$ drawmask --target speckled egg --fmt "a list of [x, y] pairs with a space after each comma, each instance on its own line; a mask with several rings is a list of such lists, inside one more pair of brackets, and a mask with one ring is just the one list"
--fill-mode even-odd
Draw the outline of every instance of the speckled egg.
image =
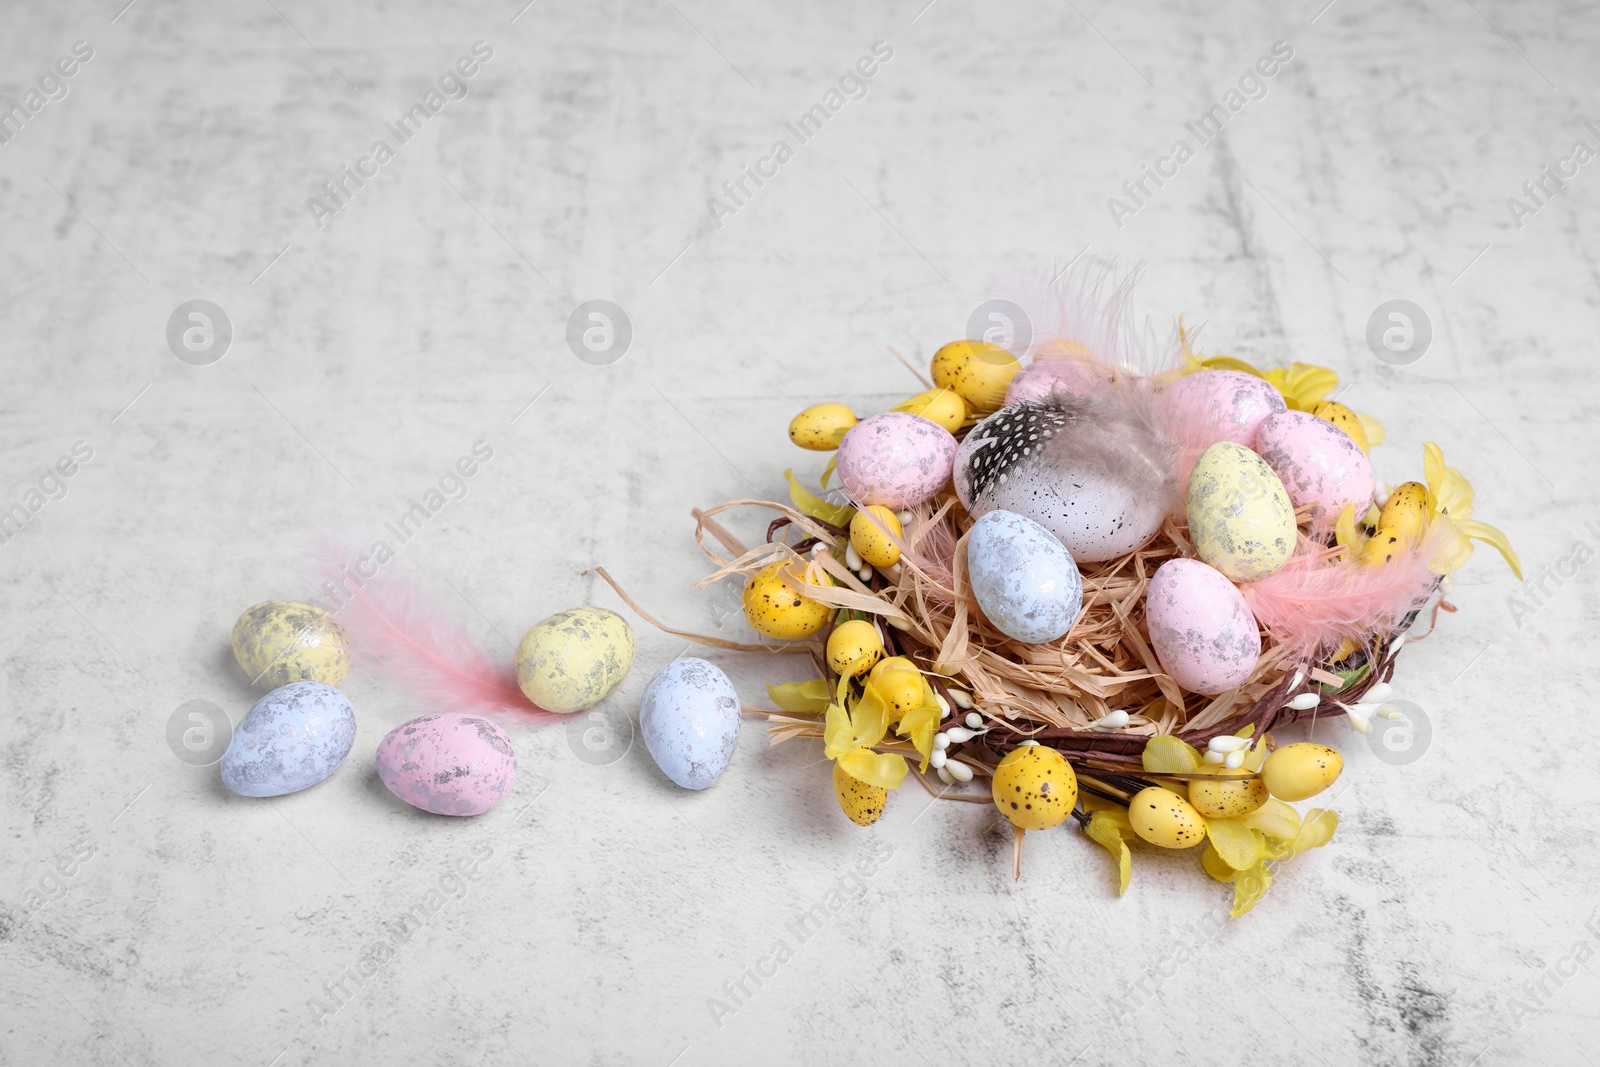
[[1028, 643], [1056, 641], [1070, 630], [1082, 604], [1081, 574], [1071, 554], [1049, 531], [1029, 518], [1004, 510], [991, 511], [979, 518], [970, 529], [967, 550], [968, 573], [975, 597], [989, 622], [1012, 639]]
[[256, 604], [241, 615], [232, 631], [232, 648], [236, 660], [252, 683], [270, 689], [297, 681], [314, 681], [335, 687], [343, 683], [351, 667], [350, 647], [345, 631], [329, 613], [315, 606], [293, 601], [275, 600]]
[[816, 405], [806, 409], [793, 418], [788, 430], [791, 441], [803, 448], [815, 451], [830, 451], [836, 448], [846, 432], [858, 422], [852, 410], [841, 403], [830, 402]]
[[857, 825], [865, 827], [873, 824], [880, 818], [885, 808], [888, 791], [885, 787], [873, 785], [856, 779], [835, 762], [833, 767], [832, 778], [835, 795], [844, 814]]
[[409, 805], [438, 815], [473, 816], [489, 811], [510, 793], [515, 780], [516, 760], [510, 740], [500, 727], [485, 719], [455, 712], [418, 717], [392, 729], [378, 747], [376, 759], [378, 775], [390, 792]]
[[1247, 373], [1225, 370], [1198, 371], [1182, 377], [1167, 390], [1164, 399], [1177, 417], [1191, 420], [1208, 411], [1223, 439], [1253, 447], [1260, 423], [1269, 416], [1287, 410], [1282, 394], [1267, 380]]
[[312, 681], [295, 681], [262, 696], [236, 728], [220, 763], [223, 784], [235, 794], [252, 797], [272, 797], [304, 790], [330, 776], [348, 754], [355, 738], [356, 722], [352, 706], [343, 693], [329, 685]]
[[1283, 746], [1275, 750], [1268, 756], [1261, 769], [1261, 779], [1272, 796], [1285, 801], [1298, 802], [1319, 794], [1334, 782], [1342, 771], [1342, 757], [1338, 751], [1320, 744], [1301, 742]]
[[1244, 683], [1256, 668], [1262, 648], [1258, 625], [1239, 590], [1218, 571], [1200, 561], [1180, 558], [1163, 563], [1152, 577], [1146, 594], [1146, 618], [1151, 644], [1164, 671], [1186, 690], [1206, 695], [1217, 695]]
[[617, 613], [601, 608], [581, 607], [554, 614], [532, 627], [518, 645], [515, 664], [518, 683], [525, 695], [539, 707], [552, 712], [566, 714], [592, 708], [620, 684], [632, 666], [635, 653], [635, 636], [629, 624]]
[[740, 703], [733, 684], [721, 670], [703, 659], [688, 657], [674, 660], [659, 670], [648, 684], [641, 699], [640, 726], [649, 753], [666, 776], [684, 789], [699, 790], [713, 785], [729, 765], [737, 743], [740, 724]]
[[1191, 779], [1188, 784], [1188, 795], [1190, 802], [1202, 815], [1213, 818], [1231, 818], [1250, 814], [1263, 806], [1269, 798], [1268, 788], [1253, 772], [1243, 767], [1232, 769], [1207, 764], [1203, 772], [1223, 776], [1215, 779]]
[[1352, 505], [1358, 520], [1370, 507], [1377, 482], [1368, 456], [1350, 436], [1334, 424], [1308, 412], [1288, 411], [1267, 417], [1259, 427], [1255, 448], [1284, 484], [1295, 507], [1309, 507], [1313, 523], [1331, 527], [1345, 507]]
[[1070, 816], [1079, 793], [1074, 770], [1058, 750], [1040, 745], [1024, 745], [1011, 751], [997, 765], [992, 778], [992, 798], [998, 810], [1016, 827], [1022, 830], [1044, 830], [1058, 825]]
[[974, 412], [990, 412], [1004, 404], [1008, 386], [1021, 369], [1020, 361], [1009, 351], [990, 342], [975, 340], [959, 340], [942, 346], [931, 360], [930, 373], [935, 385], [954, 390]]
[[800, 640], [813, 635], [825, 628], [834, 615], [834, 609], [797, 591], [806, 587], [804, 565], [792, 558], [770, 564], [749, 578], [742, 593], [741, 601], [748, 624], [758, 633], [781, 640]]
[[1140, 838], [1159, 847], [1178, 849], [1189, 848], [1206, 840], [1206, 828], [1204, 820], [1200, 814], [1187, 800], [1168, 789], [1158, 786], [1150, 786], [1136, 793], [1129, 802], [1128, 816], [1131, 827]]
[[948, 483], [958, 445], [954, 435], [930, 420], [905, 412], [886, 412], [865, 417], [844, 436], [837, 453], [837, 471], [841, 482], [854, 501], [863, 505], [877, 504], [896, 509], [908, 508], [932, 498]]
[[1262, 458], [1242, 445], [1231, 442], [1219, 442], [1208, 447], [1194, 464], [1187, 487], [1185, 507], [1190, 533], [1198, 557], [1234, 581], [1257, 581], [1276, 573], [1288, 562], [1296, 545], [1297, 533], [1293, 504], [1282, 482]]
[[1006, 406], [1026, 400], [1041, 399], [1058, 390], [1070, 393], [1086, 393], [1101, 388], [1110, 380], [1111, 374], [1106, 365], [1092, 361], [1092, 354], [1088, 347], [1076, 342], [1046, 341], [1038, 347], [1033, 360], [1011, 382], [1006, 395]]

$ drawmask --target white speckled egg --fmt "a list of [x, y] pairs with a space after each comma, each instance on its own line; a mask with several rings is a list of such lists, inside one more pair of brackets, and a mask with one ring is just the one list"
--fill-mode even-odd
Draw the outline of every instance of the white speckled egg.
[[351, 704], [339, 690], [320, 682], [298, 681], [280, 687], [263, 696], [238, 725], [221, 760], [221, 776], [226, 787], [239, 796], [272, 797], [304, 790], [331, 775], [346, 757], [355, 739], [356, 722]]
[[1327, 527], [1334, 523], [1346, 506], [1353, 505], [1358, 520], [1368, 511], [1376, 487], [1375, 474], [1367, 456], [1350, 436], [1333, 424], [1308, 412], [1286, 411], [1264, 419], [1257, 432], [1255, 449], [1280, 478], [1296, 508], [1310, 506], [1313, 523]]
[[684, 657], [665, 665], [649, 682], [641, 699], [640, 726], [649, 753], [666, 776], [682, 788], [698, 790], [712, 786], [727, 768], [736, 747], [740, 725], [740, 702], [733, 684], [719, 668], [701, 658]]
[[1261, 654], [1261, 641], [1258, 625], [1239, 590], [1220, 572], [1200, 561], [1180, 558], [1166, 561], [1151, 578], [1146, 595], [1146, 618], [1151, 644], [1164, 671], [1186, 690], [1211, 697], [1244, 683], [1254, 670]]
[[1208, 447], [1194, 464], [1186, 491], [1186, 512], [1191, 538], [1200, 559], [1234, 581], [1258, 581], [1278, 571], [1288, 562], [1298, 539], [1293, 505], [1284, 486], [1264, 460], [1244, 446], [1233, 442], [1218, 442]]
[[1189, 421], [1208, 410], [1223, 438], [1252, 448], [1261, 422], [1269, 416], [1287, 410], [1282, 394], [1266, 379], [1242, 372], [1223, 370], [1194, 372], [1181, 378], [1168, 389], [1164, 400], [1180, 418]]
[[526, 696], [543, 710], [564, 714], [585, 710], [597, 704], [623, 680], [632, 666], [636, 648], [635, 637], [628, 623], [619, 614], [603, 608], [581, 607], [553, 614], [530, 629], [519, 644], [515, 662], [518, 684]]
[[925, 418], [905, 412], [888, 412], [868, 416], [847, 432], [837, 451], [837, 473], [848, 494], [860, 505], [881, 505], [896, 509], [908, 508], [932, 498], [948, 483], [957, 449], [957, 441], [947, 430]]
[[488, 811], [508, 795], [515, 781], [516, 759], [509, 738], [497, 725], [485, 719], [458, 713], [442, 713], [415, 718], [391, 730], [378, 747], [376, 762], [380, 779], [395, 796], [412, 806], [431, 813], [454, 816], [474, 816]]
[[988, 621], [1012, 639], [1028, 643], [1051, 642], [1068, 633], [1082, 604], [1082, 584], [1079, 570], [1070, 553], [1050, 532], [1032, 519], [999, 509], [983, 515], [970, 529], [967, 550], [968, 574], [976, 598]]

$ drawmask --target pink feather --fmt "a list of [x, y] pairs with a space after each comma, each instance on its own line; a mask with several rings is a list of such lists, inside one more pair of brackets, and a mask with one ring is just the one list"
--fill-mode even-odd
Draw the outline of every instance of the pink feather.
[[1443, 542], [1437, 534], [1429, 533], [1416, 545], [1381, 566], [1366, 566], [1356, 561], [1331, 561], [1329, 552], [1303, 539], [1287, 566], [1268, 578], [1240, 587], [1259, 622], [1300, 661], [1335, 649], [1346, 637], [1360, 644], [1373, 634], [1392, 631], [1413, 611], [1424, 606], [1439, 577], [1428, 566]]
[[1246, 431], [1232, 424], [1226, 409], [1217, 405], [1201, 402], [1192, 395], [1184, 395], [1181, 390], [1161, 389], [1156, 398], [1156, 418], [1162, 433], [1173, 449], [1177, 485], [1186, 486], [1194, 464], [1207, 447], [1220, 441], [1233, 441], [1248, 446], [1253, 444], [1253, 431]]
[[392, 561], [379, 566], [371, 578], [358, 577], [357, 562], [369, 556], [353, 543], [324, 537], [313, 551], [314, 570], [330, 592], [326, 606], [350, 636], [355, 665], [368, 671], [399, 692], [427, 706], [429, 710], [475, 714], [510, 713], [531, 721], [552, 721], [560, 717], [535, 705], [521, 692], [512, 663], [493, 661], [460, 625], [432, 602], [417, 580]]

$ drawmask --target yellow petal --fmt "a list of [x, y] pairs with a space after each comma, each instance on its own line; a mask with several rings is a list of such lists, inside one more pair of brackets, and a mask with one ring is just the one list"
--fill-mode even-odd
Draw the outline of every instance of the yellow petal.
[[1264, 896], [1271, 884], [1271, 874], [1266, 864], [1261, 863], [1244, 872], [1234, 881], [1235, 893], [1233, 905], [1230, 911], [1230, 916], [1236, 918], [1250, 911]]
[[897, 727], [897, 733], [908, 738], [922, 757], [921, 770], [925, 772], [933, 749], [933, 739], [942, 716], [938, 704], [931, 704], [906, 712]]
[[1482, 541], [1492, 546], [1500, 553], [1520, 581], [1523, 577], [1518, 556], [1511, 547], [1505, 534], [1497, 528], [1477, 520], [1470, 520], [1463, 521], [1456, 520], [1456, 526], [1465, 537]]
[[1432, 519], [1430, 526], [1437, 534], [1438, 550], [1428, 564], [1429, 570], [1441, 575], [1453, 573], [1465, 564], [1474, 549], [1470, 540], [1448, 516], [1439, 514]]
[[1336, 544], [1349, 551], [1341, 558], [1352, 558], [1360, 555], [1364, 547], [1366, 537], [1357, 529], [1354, 505], [1346, 505], [1336, 522], [1335, 529]]
[[1118, 862], [1118, 887], [1119, 895], [1126, 892], [1131, 877], [1131, 853], [1126, 842], [1125, 834], [1132, 834], [1131, 825], [1124, 811], [1108, 811], [1095, 812], [1085, 829], [1086, 835], [1107, 849]]
[[785, 470], [785, 476], [788, 481], [790, 498], [796, 509], [809, 516], [837, 526], [847, 526], [856, 511], [853, 506], [830, 504], [811, 493], [800, 484], [791, 470]]
[[[1357, 417], [1360, 421], [1366, 434], [1369, 446], [1375, 446], [1383, 443], [1386, 435], [1384, 425], [1376, 419], [1368, 415], [1358, 413]], [[824, 487], [827, 481], [824, 479]]]
[[1241, 873], [1226, 864], [1221, 857], [1209, 843], [1202, 854], [1202, 867], [1208, 875], [1219, 882], [1230, 883], [1236, 881]]
[[904, 758], [897, 753], [876, 753], [865, 747], [854, 747], [840, 757], [838, 763], [847, 773], [865, 783], [888, 789], [898, 788], [906, 775], [908, 766]]
[[881, 742], [888, 729], [888, 707], [875, 686], [869, 682], [864, 690], [862, 698], [850, 708], [854, 745], [871, 747]]
[[1265, 376], [1259, 370], [1249, 363], [1232, 357], [1222, 356], [1214, 356], [1201, 360], [1199, 365], [1208, 370], [1228, 370], [1245, 373], [1260, 378]]
[[824, 736], [825, 754], [829, 759], [837, 759], [851, 748], [853, 738], [850, 718], [843, 708], [835, 704], [831, 704], [826, 707]]
[[810, 681], [766, 686], [770, 699], [782, 710], [796, 713], [815, 714], [825, 711], [831, 702], [828, 682], [824, 679], [815, 679]]
[[1149, 739], [1143, 753], [1143, 769], [1150, 773], [1195, 773], [1202, 763], [1201, 754], [1192, 746], [1173, 735], [1158, 735]]
[[1261, 835], [1237, 818], [1206, 819], [1207, 832], [1211, 845], [1227, 865], [1237, 870], [1245, 870], [1256, 865], [1261, 861], [1263, 848]]
[[1298, 854], [1328, 844], [1337, 829], [1338, 818], [1335, 812], [1323, 809], [1312, 809], [1307, 812], [1299, 833], [1293, 841], [1294, 854]]
[[819, 484], [823, 489], [827, 488], [830, 479], [836, 468], [837, 456], [837, 452], [831, 454], [819, 480]]
[[1458, 469], [1446, 466], [1439, 446], [1428, 441], [1425, 445], [1424, 472], [1429, 491], [1429, 506], [1434, 515], [1447, 514], [1454, 519], [1463, 520], [1470, 518], [1472, 511], [1473, 491], [1470, 484]]
[[1270, 798], [1263, 806], [1244, 816], [1240, 817], [1239, 821], [1249, 827], [1259, 831], [1269, 838], [1281, 840], [1292, 840], [1299, 834], [1302, 825], [1300, 817], [1292, 806], [1276, 798]]

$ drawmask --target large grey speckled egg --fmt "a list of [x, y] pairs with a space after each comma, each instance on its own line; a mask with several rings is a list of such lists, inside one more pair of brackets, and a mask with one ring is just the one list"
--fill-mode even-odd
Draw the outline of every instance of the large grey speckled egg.
[[332, 774], [347, 755], [355, 738], [356, 722], [351, 704], [339, 690], [320, 682], [300, 681], [281, 686], [262, 697], [238, 725], [221, 760], [221, 778], [230, 791], [248, 797], [273, 797], [306, 789]]
[[736, 746], [740, 724], [740, 706], [737, 692], [728, 677], [717, 667], [703, 659], [688, 657], [672, 661], [658, 671], [648, 684], [641, 699], [640, 726], [647, 748], [660, 769], [677, 785], [692, 790], [704, 789], [715, 783], [729, 765]]
[[1082, 602], [1081, 576], [1072, 555], [1047, 529], [1030, 519], [1007, 511], [992, 511], [980, 517], [970, 530], [967, 552], [969, 578], [977, 601], [988, 621], [1012, 639], [1028, 643], [1050, 642], [1067, 634], [1076, 619]]

